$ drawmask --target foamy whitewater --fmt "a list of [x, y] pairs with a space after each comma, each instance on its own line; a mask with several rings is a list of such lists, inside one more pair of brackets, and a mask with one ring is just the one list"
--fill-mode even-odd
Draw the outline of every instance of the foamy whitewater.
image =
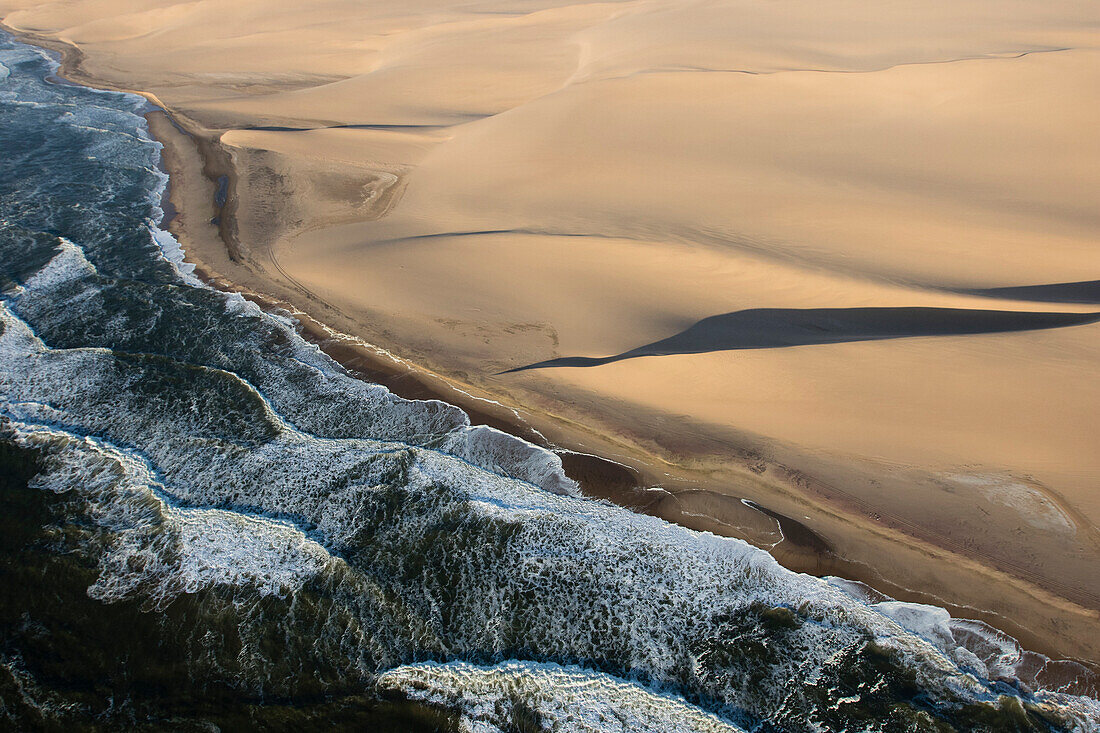
[[[352, 377], [295, 331], [295, 321], [204, 286], [194, 277], [174, 239], [157, 227], [166, 177], [158, 168], [160, 146], [147, 135], [142, 99], [48, 82], [56, 66], [43, 51], [0, 38], [0, 274], [0, 430], [7, 458], [28, 477], [3, 492], [19, 511], [26, 540], [4, 539], [5, 561], [37, 569], [9, 581], [0, 611], [1, 718], [18, 727], [152, 725], [280, 728], [296, 723], [378, 725], [377, 729], [734, 731], [1099, 730], [1100, 704], [1086, 695], [1088, 670], [1025, 652], [1014, 640], [979, 622], [952, 619], [943, 609], [895, 602], [847, 581], [794, 574], [746, 543], [698, 533], [581, 497], [555, 454], [489, 428], [471, 426], [464, 412], [443, 402], [406, 400]], [[110, 680], [123, 648], [127, 674]], [[85, 610], [37, 598], [47, 591]]]

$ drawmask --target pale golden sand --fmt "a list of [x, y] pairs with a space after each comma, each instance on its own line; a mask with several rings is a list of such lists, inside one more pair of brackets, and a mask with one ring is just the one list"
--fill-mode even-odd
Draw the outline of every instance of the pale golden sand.
[[[445, 393], [446, 383], [519, 409], [526, 421], [559, 445], [613, 457], [676, 494], [616, 495], [675, 521], [771, 545], [778, 536], [773, 522], [739, 502], [743, 496], [804, 523], [832, 550], [775, 548], [794, 567], [863, 576], [888, 592], [947, 604], [963, 615], [981, 615], [1053, 653], [1100, 661], [1100, 532], [1100, 325], [651, 356], [590, 367], [498, 372], [558, 357], [605, 357], [666, 339], [707, 317], [751, 309], [939, 308], [1073, 314], [1100, 312], [1100, 304], [1023, 300], [1021, 292], [977, 295], [976, 290], [1097, 280], [1100, 266], [1100, 6], [1091, 1], [878, 3], [643, 0], [607, 3], [425, 1], [375, 4], [326, 0], [301, 6], [251, 0], [231, 4], [99, 1], [48, 4], [0, 0], [4, 24], [81, 50], [69, 72], [80, 80], [146, 93], [167, 108], [193, 139], [154, 119], [172, 166], [177, 233], [209, 274], [296, 305], [323, 322], [401, 355]], [[211, 178], [233, 175], [230, 206], [215, 210]]]

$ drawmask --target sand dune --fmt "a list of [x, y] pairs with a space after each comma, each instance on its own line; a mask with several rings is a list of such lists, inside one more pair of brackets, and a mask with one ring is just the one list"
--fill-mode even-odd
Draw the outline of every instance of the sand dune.
[[[230, 162], [236, 177], [230, 211], [240, 254], [229, 259], [196, 216], [180, 233], [193, 257], [240, 285], [279, 297], [489, 398], [520, 407], [531, 423], [562, 444], [608, 451], [684, 496], [682, 506], [721, 513], [716, 495], [743, 496], [803, 520], [838, 552], [907, 586], [1007, 615], [1100, 660], [1100, 647], [1073, 634], [1095, 623], [1100, 596], [1094, 570], [1100, 558], [1100, 325], [1095, 324], [1100, 248], [1100, 6], [1089, 0], [894, 3], [731, 0], [633, 0], [591, 3], [433, 0], [380, 4], [330, 0], [299, 6], [252, 0], [237, 3], [85, 0], [48, 4], [0, 0], [6, 25], [80, 47], [80, 77], [150, 94]], [[1078, 604], [1051, 622], [1046, 600], [986, 592], [972, 573], [913, 543], [928, 543], [1015, 576]]]

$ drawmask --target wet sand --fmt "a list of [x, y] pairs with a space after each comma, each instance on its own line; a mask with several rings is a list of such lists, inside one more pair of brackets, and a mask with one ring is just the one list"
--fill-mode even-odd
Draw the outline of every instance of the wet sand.
[[[1100, 360], [1095, 311], [1096, 171], [1093, 7], [1069, 3], [1055, 11], [978, 3], [926, 8], [913, 19], [882, 8], [851, 26], [855, 6], [760, 12], [730, 2], [694, 6], [648, 3], [470, 12], [441, 3], [383, 17], [336, 4], [314, 11], [306, 31], [303, 12], [247, 3], [228, 15], [168, 5], [139, 11], [80, 4], [5, 14], [5, 23], [83, 49], [69, 58], [67, 74], [78, 81], [142, 92], [172, 113], [149, 119], [172, 172], [173, 229], [208, 281], [299, 312], [314, 338], [344, 365], [407, 396], [445, 398], [481, 421], [565, 450], [565, 464], [588, 492], [692, 527], [752, 540], [795, 569], [860, 579], [896, 597], [931, 602], [1004, 629], [1035, 650], [1096, 661], [1100, 598], [1094, 570], [1100, 558], [1096, 368]], [[598, 366], [501, 372], [572, 357]], [[796, 22], [821, 11], [835, 38]], [[268, 35], [241, 34], [259, 16]], [[979, 37], [964, 30], [970, 21], [990, 30]], [[320, 323], [358, 339], [335, 339]]]

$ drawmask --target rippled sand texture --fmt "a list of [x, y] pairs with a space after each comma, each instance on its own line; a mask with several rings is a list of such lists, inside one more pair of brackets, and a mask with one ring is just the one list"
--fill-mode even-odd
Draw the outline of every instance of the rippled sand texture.
[[[237, 164], [236, 219], [243, 259], [261, 288], [296, 288], [303, 309], [504, 400], [560, 417], [558, 436], [577, 424], [616, 438], [624, 461], [650, 452], [672, 461], [667, 470], [706, 469], [707, 486], [762, 500], [791, 467], [824, 483], [818, 497], [851, 511], [847, 520], [776, 489], [770, 505], [799, 515], [841, 554], [870, 563], [899, 583], [978, 603], [974, 583], [888, 559], [867, 537], [896, 529], [1044, 586], [1096, 616], [1100, 497], [1100, 287], [1100, 6], [1092, 1], [941, 0], [919, 3], [787, 0], [635, 1], [568, 4], [546, 0], [273, 3], [68, 2], [49, 5], [3, 0], [5, 24], [78, 45], [85, 75], [152, 94], [197, 130], [216, 133]], [[761, 460], [753, 488], [738, 480], [745, 454]]]

